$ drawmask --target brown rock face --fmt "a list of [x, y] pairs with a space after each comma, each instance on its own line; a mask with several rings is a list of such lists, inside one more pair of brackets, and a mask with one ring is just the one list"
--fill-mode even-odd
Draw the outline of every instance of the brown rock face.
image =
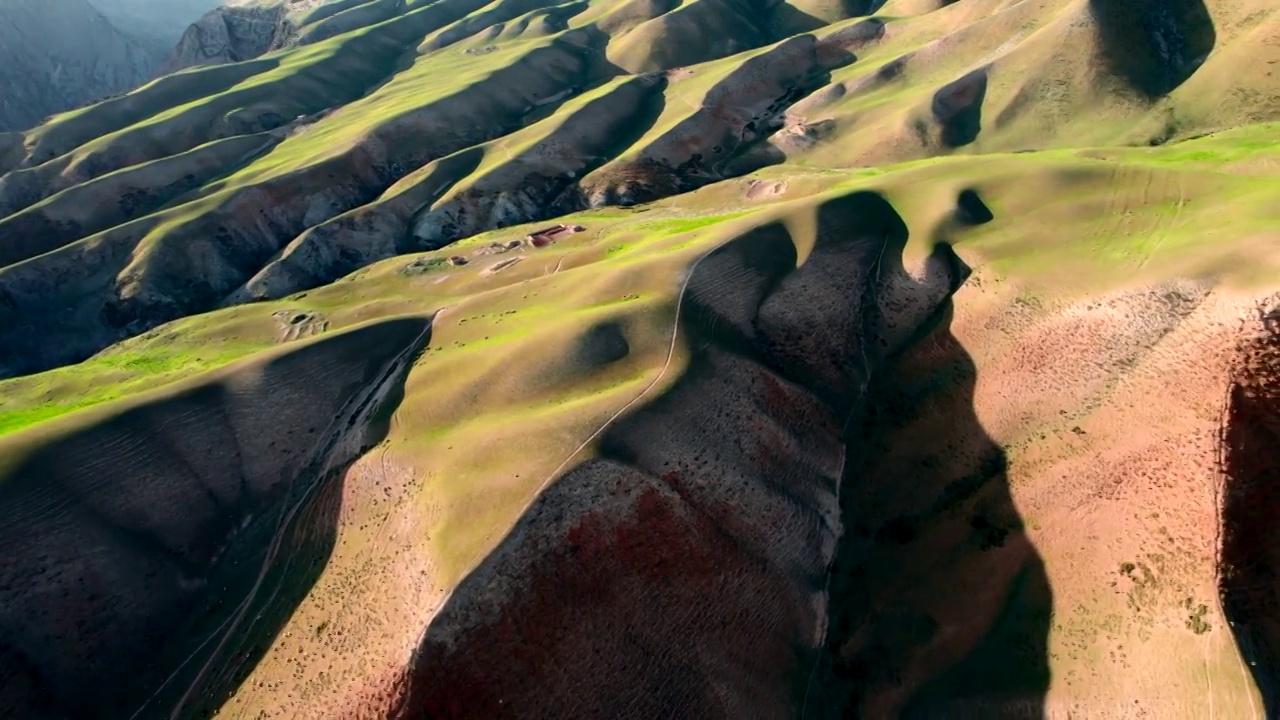
[[1222, 459], [1225, 482], [1222, 512], [1222, 528], [1220, 593], [1224, 611], [1231, 623], [1231, 629], [1262, 694], [1268, 718], [1280, 711], [1280, 566], [1280, 547], [1275, 530], [1280, 513], [1280, 296], [1260, 310], [1260, 315], [1240, 348], [1240, 355], [1228, 397], [1222, 437]]

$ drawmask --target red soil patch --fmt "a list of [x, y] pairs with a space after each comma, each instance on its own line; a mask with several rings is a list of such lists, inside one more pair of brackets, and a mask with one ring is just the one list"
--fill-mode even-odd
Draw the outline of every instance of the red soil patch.
[[[718, 710], [719, 694], [706, 683], [704, 672], [683, 672], [681, 656], [698, 653], [695, 648], [736, 668], [725, 668], [726, 676], [756, 684], [784, 682], [791, 649], [777, 619], [756, 617], [749, 598], [776, 596], [787, 589], [737, 548], [708, 517], [691, 511], [678, 493], [684, 478], [678, 470], [662, 475], [662, 484], [677, 490], [674, 494], [639, 476], [627, 509], [607, 508], [588, 514], [548, 547], [541, 548], [528, 581], [513, 591], [515, 599], [503, 604], [500, 617], [463, 632], [453, 644], [428, 638], [410, 684], [417, 692], [406, 701], [402, 718], [498, 717], [513, 714], [529, 717], [550, 717], [569, 709], [584, 717], [663, 716], [677, 710], [699, 716]], [[708, 597], [724, 600], [715, 607], [706, 607]], [[700, 637], [715, 625], [716, 638]], [[708, 613], [721, 619], [716, 623], [706, 622]]]

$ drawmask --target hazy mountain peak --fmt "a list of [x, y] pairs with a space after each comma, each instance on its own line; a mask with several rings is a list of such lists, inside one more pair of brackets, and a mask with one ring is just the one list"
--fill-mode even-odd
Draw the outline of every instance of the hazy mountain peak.
[[186, 27], [215, 2], [204, 0], [197, 2], [163, 0], [0, 0], [0, 130], [29, 128], [51, 114], [75, 108], [113, 94], [132, 89], [155, 75]]

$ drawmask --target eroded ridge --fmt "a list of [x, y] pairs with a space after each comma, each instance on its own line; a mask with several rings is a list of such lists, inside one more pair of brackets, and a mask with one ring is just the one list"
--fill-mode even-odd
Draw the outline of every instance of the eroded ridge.
[[620, 421], [603, 435], [598, 456], [571, 469], [542, 494], [502, 544], [464, 580], [429, 626], [409, 671], [399, 718], [518, 717], [787, 717], [800, 705], [827, 626], [826, 577], [841, 530], [839, 483], [845, 462], [844, 424], [865, 391], [868, 378], [936, 316], [969, 272], [947, 245], [939, 245], [914, 278], [901, 265], [907, 226], [883, 197], [864, 191], [827, 203], [819, 209], [816, 242], [797, 268], [799, 241], [779, 222], [753, 230], [699, 260], [685, 284], [678, 331], [693, 352], [688, 369], [670, 390]]

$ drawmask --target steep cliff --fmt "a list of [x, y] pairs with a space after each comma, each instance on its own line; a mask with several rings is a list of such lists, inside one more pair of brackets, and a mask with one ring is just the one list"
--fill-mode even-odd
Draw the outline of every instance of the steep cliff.
[[166, 66], [166, 70], [171, 71], [195, 66], [248, 60], [269, 51], [283, 47], [296, 32], [287, 17], [288, 6], [284, 3], [277, 4], [221, 6], [208, 12], [188, 27], [179, 40]]

